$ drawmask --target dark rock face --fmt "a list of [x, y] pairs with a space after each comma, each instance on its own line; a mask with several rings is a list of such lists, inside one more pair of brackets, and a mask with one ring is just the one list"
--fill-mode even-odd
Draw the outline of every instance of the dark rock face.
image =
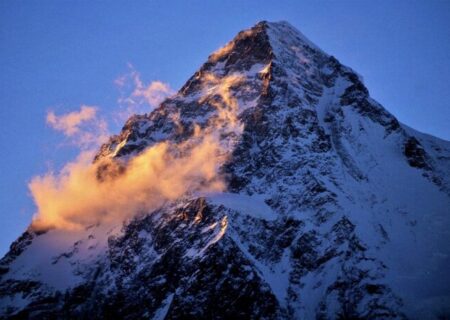
[[[145, 317], [155, 317], [162, 305], [170, 304], [166, 312], [166, 319], [211, 319], [248, 318], [269, 319], [294, 317], [294, 310], [280, 308], [279, 302], [258, 269], [240, 247], [246, 243], [252, 256], [259, 260], [280, 261], [285, 250], [289, 250], [293, 268], [289, 276], [289, 297], [294, 302], [302, 298], [296, 294], [296, 287], [301, 286], [302, 276], [324, 266], [332, 259], [342, 257], [345, 276], [329, 287], [327, 295], [337, 295], [343, 304], [343, 313], [354, 312], [363, 297], [373, 296], [376, 301], [383, 299], [394, 299], [388, 288], [378, 283], [379, 279], [368, 270], [357, 269], [353, 264], [353, 259], [373, 261], [365, 256], [365, 249], [354, 234], [354, 226], [345, 218], [333, 225], [327, 239], [322, 239], [317, 232], [300, 232], [304, 226], [302, 222], [288, 218], [272, 222], [245, 217], [222, 206], [211, 206], [201, 197], [159, 211], [134, 220], [125, 226], [121, 235], [109, 238], [106, 256], [95, 264], [94, 270], [86, 281], [64, 293], [44, 290], [44, 284], [33, 281], [3, 281], [0, 297], [18, 293], [34, 302], [15, 314], [14, 309], [6, 310], [5, 315], [11, 312], [11, 318], [49, 319], [68, 318], [93, 319], [116, 318], [135, 319]], [[382, 314], [396, 316], [395, 310], [373, 306], [368, 309], [364, 315], [369, 317]], [[326, 318], [327, 302], [323, 300], [319, 314]], [[328, 241], [327, 248], [320, 248], [324, 241]], [[363, 282], [370, 278], [370, 285]], [[252, 224], [252, 229], [245, 228]]]
[[[152, 317], [165, 302], [170, 304], [166, 319], [182, 319], [277, 318], [281, 311], [277, 300], [251, 263], [240, 251], [232, 239], [225, 234], [228, 222], [225, 208], [209, 206], [202, 197], [177, 207], [164, 209], [145, 217], [136, 219], [124, 227], [123, 233], [117, 237], [110, 237], [108, 241], [108, 251], [104, 259], [95, 266], [95, 270], [87, 281], [65, 293], [43, 291], [34, 300], [33, 304], [17, 313], [14, 317], [35, 319], [50, 318], [84, 318], [97, 319], [114, 318], [135, 319], [145, 317]], [[26, 297], [38, 292], [43, 283], [28, 281], [4, 281], [0, 293], [0, 297], [18, 293]], [[108, 283], [111, 289], [104, 291]], [[215, 245], [211, 242], [221, 240]], [[208, 255], [204, 254], [208, 248]]]
[[410, 137], [406, 142], [404, 146], [404, 153], [407, 159], [409, 164], [413, 167], [414, 167], [422, 169], [430, 169], [430, 167], [427, 162], [426, 158], [427, 158], [426, 152], [425, 151], [418, 140], [414, 137]]
[[8, 264], [21, 254], [25, 249], [32, 241], [34, 237], [33, 233], [29, 230], [27, 230], [14, 242], [11, 244], [10, 249], [6, 255], [0, 262], [0, 274], [3, 274], [8, 272]]
[[[322, 51], [287, 23], [262, 22], [238, 34], [234, 40], [212, 55], [175, 95], [149, 114], [131, 116], [121, 132], [101, 148], [95, 160], [107, 157], [118, 160], [116, 165], [102, 167], [98, 174], [99, 179], [112, 179], [121, 173], [128, 158], [159, 142], [181, 143], [193, 138], [195, 127], [217, 132], [226, 157], [219, 170], [226, 183], [226, 196], [189, 194], [152, 212], [144, 212], [118, 226], [91, 225], [69, 244], [62, 244], [49, 253], [45, 244], [63, 240], [56, 229], [40, 235], [30, 229], [11, 246], [11, 251], [0, 261], [0, 318], [61, 319], [142, 319], [401, 319], [416, 314], [417, 299], [408, 292], [420, 292], [424, 284], [439, 284], [443, 289], [435, 295], [445, 296], [450, 285], [445, 273], [448, 233], [433, 222], [430, 213], [444, 227], [449, 218], [444, 209], [450, 206], [449, 192], [450, 145], [406, 128], [370, 96], [360, 77], [352, 70]], [[217, 124], [219, 106], [228, 103], [216, 88], [225, 85], [239, 107], [235, 115], [242, 126], [241, 130], [229, 130], [226, 123]], [[63, 278], [69, 283], [55, 283], [50, 272]], [[436, 277], [420, 278], [432, 269]], [[424, 310], [431, 312], [440, 307], [427, 305]], [[240, 82], [226, 82], [237, 75]]]

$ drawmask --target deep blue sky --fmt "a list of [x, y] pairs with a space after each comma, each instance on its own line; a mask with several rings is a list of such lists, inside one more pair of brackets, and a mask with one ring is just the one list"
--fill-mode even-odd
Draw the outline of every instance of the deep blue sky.
[[237, 32], [262, 20], [276, 21], [287, 20], [323, 49], [362, 75], [372, 95], [401, 121], [419, 130], [450, 140], [450, 1], [228, 1], [24, 1], [2, 0], [0, 7], [0, 256], [4, 253], [9, 245], [29, 224], [34, 208], [28, 194], [27, 183], [32, 176], [46, 172], [50, 168], [56, 168], [76, 155], [76, 149], [60, 145], [62, 138], [45, 124], [46, 112], [51, 108], [61, 112], [77, 109], [82, 104], [99, 105], [104, 113], [117, 108], [118, 92], [112, 81], [127, 71], [126, 63], [131, 62], [140, 73], [145, 81], [162, 80], [177, 89], [191, 76], [211, 52], [230, 40]]

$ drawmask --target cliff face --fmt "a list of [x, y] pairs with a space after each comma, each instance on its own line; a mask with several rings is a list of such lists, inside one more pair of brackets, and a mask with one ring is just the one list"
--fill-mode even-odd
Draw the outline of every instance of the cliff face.
[[99, 223], [74, 234], [55, 229], [40, 233], [30, 228], [13, 245], [0, 264], [0, 314], [5, 318], [89, 318], [220, 319], [237, 318], [300, 319], [433, 317], [450, 305], [449, 251], [450, 193], [450, 143], [415, 131], [403, 125], [370, 96], [360, 77], [352, 70], [322, 51], [287, 23], [261, 23], [241, 32], [227, 45], [213, 54], [176, 94], [148, 115], [136, 115], [128, 120], [121, 133], [100, 149], [95, 161], [109, 158], [123, 165], [148, 147], [163, 141], [179, 144], [196, 140], [198, 131], [218, 137], [223, 155], [218, 171], [226, 182], [226, 192], [202, 194], [193, 190], [179, 199], [114, 226]]

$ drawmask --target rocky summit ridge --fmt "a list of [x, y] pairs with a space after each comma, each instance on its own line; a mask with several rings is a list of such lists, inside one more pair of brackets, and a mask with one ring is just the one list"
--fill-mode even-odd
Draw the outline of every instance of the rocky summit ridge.
[[59, 318], [196, 319], [372, 319], [436, 318], [450, 313], [449, 241], [450, 203], [450, 143], [418, 132], [404, 125], [372, 98], [359, 75], [319, 48], [288, 23], [263, 21], [244, 31], [212, 55], [175, 95], [167, 99], [150, 114], [131, 116], [121, 132], [101, 148], [95, 160], [112, 159], [123, 165], [147, 148], [164, 141], [179, 144], [195, 140], [197, 130], [217, 136], [224, 156], [217, 169], [225, 182], [225, 192], [200, 194], [194, 191], [114, 227], [96, 224], [74, 234], [55, 229], [39, 232], [31, 227], [15, 242], [0, 263], [0, 318], [54, 319]]

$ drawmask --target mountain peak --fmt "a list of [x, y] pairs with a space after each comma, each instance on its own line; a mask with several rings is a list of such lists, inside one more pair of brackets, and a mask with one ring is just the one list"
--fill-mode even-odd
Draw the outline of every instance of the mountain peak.
[[225, 63], [225, 66], [235, 65], [233, 69], [240, 70], [245, 70], [251, 67], [255, 63], [268, 63], [272, 58], [272, 52], [267, 31], [267, 22], [261, 22], [250, 28], [239, 32], [232, 40], [209, 56], [205, 67], [219, 63]]
[[269, 61], [278, 56], [282, 56], [284, 51], [294, 51], [298, 52], [305, 48], [316, 51], [321, 54], [326, 55], [321, 49], [312, 42], [297, 29], [289, 23], [285, 21], [274, 22], [260, 21], [250, 28], [239, 32], [235, 38], [209, 56], [207, 64], [214, 64], [220, 62], [227, 62], [230, 64], [234, 63], [238, 58], [247, 61], [238, 67], [248, 68], [251, 63], [257, 61]]
[[[287, 22], [273, 22], [261, 21], [250, 28], [239, 32], [232, 40], [209, 56], [207, 60], [200, 68], [186, 83], [180, 90], [175, 100], [193, 97], [209, 83], [208, 78], [212, 76], [218, 79], [225, 79], [230, 76], [238, 76], [243, 79], [241, 88], [247, 87], [253, 94], [248, 97], [247, 102], [258, 97], [265, 99], [276, 94], [274, 90], [277, 85], [282, 92], [290, 83], [298, 87], [310, 88], [317, 87], [314, 91], [320, 90], [317, 82], [327, 82], [340, 70], [351, 70], [339, 64], [337, 60], [325, 53], [308, 39], [299, 31]], [[249, 105], [245, 101], [241, 101], [240, 106]], [[332, 70], [335, 74], [327, 74]], [[360, 79], [356, 75], [354, 79]], [[241, 89], [237, 92], [245, 91]]]

